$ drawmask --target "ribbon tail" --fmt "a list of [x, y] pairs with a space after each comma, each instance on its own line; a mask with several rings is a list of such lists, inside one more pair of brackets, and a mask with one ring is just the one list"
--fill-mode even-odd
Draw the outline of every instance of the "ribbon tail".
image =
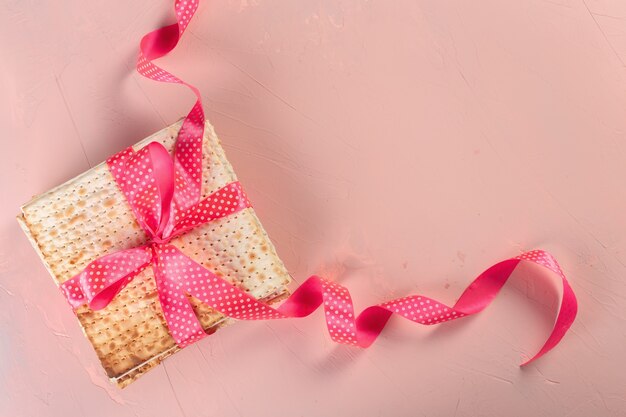
[[369, 347], [382, 331], [391, 316], [397, 314], [421, 325], [432, 325], [454, 320], [480, 312], [490, 304], [520, 262], [527, 261], [543, 266], [561, 277], [564, 290], [560, 309], [552, 332], [539, 352], [522, 365], [532, 362], [556, 346], [573, 322], [577, 311], [576, 298], [563, 273], [553, 257], [544, 251], [533, 251], [498, 263], [488, 269], [472, 282], [452, 308], [434, 299], [421, 295], [412, 295], [365, 308], [359, 316], [355, 317], [353, 303], [348, 290], [339, 284], [314, 276], [309, 278], [279, 307], [275, 309], [253, 297], [190, 259], [177, 250], [171, 257], [171, 261], [187, 273], [186, 278], [177, 291], [183, 290], [193, 295], [209, 306], [229, 317], [242, 320], [261, 320], [308, 316], [323, 305], [327, 327], [332, 340], [339, 343], [362, 347]]
[[199, 340], [208, 335], [204, 331], [195, 313], [186, 293], [190, 293], [188, 283], [193, 282], [198, 271], [190, 266], [194, 262], [172, 245], [164, 244], [154, 246], [155, 257], [153, 267], [161, 307], [169, 330], [177, 345], [182, 348]]
[[193, 327], [193, 322], [189, 313], [194, 314], [184, 294], [192, 295], [208, 306], [229, 317], [241, 320], [276, 319], [289, 317], [255, 298], [196, 262], [172, 245], [160, 245], [157, 254], [156, 265], [159, 270], [158, 274], [163, 277], [163, 291], [159, 290], [159, 294], [164, 298], [174, 324], [174, 330], [179, 330], [181, 326], [177, 316], [190, 326], [184, 326], [185, 336], [189, 336], [195, 333], [198, 329]]
[[524, 366], [536, 360], [554, 348], [560, 341], [571, 326], [577, 313], [577, 300], [571, 287], [567, 281], [563, 279], [563, 296], [557, 318], [552, 331], [545, 343], [537, 353], [529, 359], [521, 364], [520, 366]]

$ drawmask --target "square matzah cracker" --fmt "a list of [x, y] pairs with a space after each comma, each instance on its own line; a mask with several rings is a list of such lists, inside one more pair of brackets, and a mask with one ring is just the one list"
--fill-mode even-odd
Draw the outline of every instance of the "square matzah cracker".
[[[148, 240], [104, 162], [64, 184], [34, 199], [22, 207], [22, 213], [18, 219], [56, 282], [60, 284], [82, 271], [90, 262], [106, 254], [144, 244]], [[91, 342], [107, 374], [112, 381], [123, 387], [179, 349], [168, 332], [158, 299], [152, 269], [148, 267], [128, 284], [106, 308], [95, 312], [84, 305], [75, 311], [87, 337]], [[244, 289], [255, 297], [269, 302], [279, 300], [287, 294], [286, 286], [291, 279], [252, 208], [247, 209], [198, 227], [174, 239], [170, 243], [180, 248], [187, 256]], [[226, 184], [238, 180], [226, 157], [212, 126], [206, 122], [203, 149], [203, 198]], [[171, 152], [183, 121], [179, 121], [134, 145], [136, 150], [154, 141], [160, 142]], [[194, 309], [205, 330], [212, 332], [225, 320], [222, 315], [192, 298]]]

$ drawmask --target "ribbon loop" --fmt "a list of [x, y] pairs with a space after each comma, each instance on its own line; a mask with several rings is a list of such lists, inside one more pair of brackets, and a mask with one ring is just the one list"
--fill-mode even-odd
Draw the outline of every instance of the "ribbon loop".
[[70, 304], [75, 308], [87, 303], [92, 310], [98, 310], [106, 307], [117, 294], [140, 272], [152, 261], [152, 252], [149, 247], [144, 246], [116, 252], [103, 256], [89, 263], [83, 271], [60, 286]]
[[167, 239], [167, 232], [173, 230], [173, 202], [175, 191], [175, 186], [174, 182], [175, 174], [174, 164], [170, 155], [161, 143], [152, 142], [136, 152], [131, 147], [110, 158], [107, 162], [110, 170], [133, 212], [139, 224], [151, 238], [160, 241]]

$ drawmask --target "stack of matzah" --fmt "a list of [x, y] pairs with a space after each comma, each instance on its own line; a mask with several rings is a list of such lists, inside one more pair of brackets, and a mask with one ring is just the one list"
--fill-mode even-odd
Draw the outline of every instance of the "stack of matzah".
[[[104, 162], [62, 185], [34, 199], [22, 207], [22, 213], [18, 218], [29, 238], [57, 283], [61, 284], [83, 270], [87, 264], [101, 256], [118, 250], [140, 246], [148, 240], [136, 219]], [[84, 305], [75, 311], [86, 335], [93, 345], [109, 378], [119, 386], [124, 387], [178, 349], [167, 330], [158, 299], [152, 270], [149, 266], [141, 273], [104, 309], [94, 312]], [[287, 295], [286, 286], [291, 279], [259, 221], [253, 209], [245, 209], [240, 212], [198, 227], [169, 242], [178, 247], [189, 257], [258, 298], [270, 302], [275, 302]], [[203, 198], [228, 183], [237, 180], [211, 125], [206, 123], [203, 151]], [[222, 315], [192, 298], [192, 304], [205, 330], [210, 333], [225, 321]], [[178, 122], [139, 142], [134, 148], [139, 149], [153, 141], [161, 142], [171, 153], [181, 122]]]

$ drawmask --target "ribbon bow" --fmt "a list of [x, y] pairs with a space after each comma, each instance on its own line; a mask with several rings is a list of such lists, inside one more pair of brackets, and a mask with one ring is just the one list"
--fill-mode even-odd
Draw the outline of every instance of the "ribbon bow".
[[168, 242], [190, 229], [251, 206], [238, 182], [229, 183], [206, 198], [201, 200], [202, 170], [202, 141], [204, 129], [204, 115], [198, 90], [154, 64], [150, 60], [163, 56], [174, 48], [198, 6], [198, 0], [182, 0], [175, 3], [177, 22], [147, 34], [142, 40], [137, 69], [143, 75], [153, 80], [187, 85], [197, 95], [197, 101], [183, 123], [177, 139], [173, 159], [161, 144], [153, 142], [136, 152], [131, 147], [107, 160], [109, 168], [138, 221], [151, 240], [145, 245], [108, 254], [92, 262], [80, 273], [60, 286], [74, 308], [86, 303], [93, 309], [103, 308], [141, 271], [150, 264], [153, 268], [160, 301], [169, 330], [178, 345], [183, 347], [206, 336], [186, 295], [192, 295], [224, 315], [241, 320], [263, 320], [307, 316], [323, 305], [327, 325], [331, 338], [338, 343], [366, 347], [372, 344], [393, 313], [422, 325], [434, 325], [478, 313], [490, 304], [520, 262], [525, 261], [539, 265], [553, 272], [561, 279], [563, 290], [559, 311], [552, 331], [544, 345], [526, 364], [549, 352], [561, 340], [573, 322], [577, 312], [576, 298], [556, 260], [548, 253], [540, 250], [530, 251], [491, 266], [474, 280], [452, 307], [426, 296], [412, 295], [369, 307], [356, 317], [348, 289], [316, 276], [308, 278], [277, 310], [259, 301], [192, 260]]
[[148, 33], [141, 41], [137, 69], [140, 74], [157, 81], [187, 85], [198, 98], [182, 125], [177, 138], [173, 158], [159, 142], [153, 142], [136, 152], [130, 147], [107, 160], [108, 167], [130, 206], [139, 224], [150, 238], [149, 242], [141, 247], [123, 250], [106, 255], [92, 262], [80, 273], [60, 286], [73, 307], [88, 304], [91, 309], [103, 309], [140, 272], [149, 265], [153, 267], [159, 298], [168, 327], [177, 344], [182, 348], [206, 335], [194, 313], [186, 293], [205, 301], [208, 289], [216, 279], [223, 287], [227, 283], [188, 257], [168, 242], [173, 238], [195, 227], [250, 207], [250, 203], [238, 182], [228, 184], [201, 200], [202, 182], [202, 152], [205, 118], [199, 90], [151, 62], [169, 53], [177, 44], [198, 6], [198, 0], [175, 1], [177, 22]]
[[[137, 152], [130, 148], [109, 159], [108, 164], [111, 172], [124, 193], [139, 223], [149, 237], [149, 241], [140, 247], [118, 251], [99, 258], [92, 262], [80, 273], [65, 283], [61, 287], [71, 304], [76, 307], [87, 303], [91, 309], [97, 310], [106, 307], [119, 292], [140, 272], [150, 264], [153, 268], [159, 298], [168, 327], [177, 344], [182, 347], [197, 340], [205, 335], [185, 294], [203, 298], [212, 280], [219, 279], [215, 274], [196, 263], [168, 242], [192, 228], [250, 207], [250, 203], [238, 182], [229, 183], [200, 201], [190, 205], [186, 194], [178, 190], [188, 190], [181, 172], [175, 169], [175, 162], [187, 155], [187, 151], [177, 152], [173, 161], [166, 149], [159, 142], [152, 142]], [[175, 178], [178, 178], [179, 189], [175, 188]]]

